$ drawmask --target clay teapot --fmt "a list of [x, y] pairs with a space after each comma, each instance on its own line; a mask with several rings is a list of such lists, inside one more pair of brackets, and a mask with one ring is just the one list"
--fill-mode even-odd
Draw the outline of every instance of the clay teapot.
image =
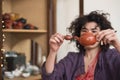
[[96, 41], [96, 36], [92, 34], [94, 33], [87, 32], [83, 34], [80, 36], [81, 37], [67, 35], [65, 36], [64, 37], [65, 40], [69, 40], [74, 39], [78, 41], [82, 46], [86, 46], [95, 44], [97, 40]]

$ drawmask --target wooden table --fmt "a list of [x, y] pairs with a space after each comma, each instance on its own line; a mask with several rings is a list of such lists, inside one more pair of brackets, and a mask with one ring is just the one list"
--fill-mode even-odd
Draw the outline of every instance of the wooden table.
[[4, 80], [42, 80], [41, 77], [41, 75], [33, 75], [31, 76], [26, 78], [22, 77], [16, 77], [12, 79], [4, 78]]

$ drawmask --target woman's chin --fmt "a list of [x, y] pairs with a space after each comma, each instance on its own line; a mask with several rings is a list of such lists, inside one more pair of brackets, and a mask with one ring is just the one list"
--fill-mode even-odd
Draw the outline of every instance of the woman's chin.
[[83, 47], [86, 49], [94, 49], [99, 47], [99, 43], [95, 43], [94, 45], [89, 45]]

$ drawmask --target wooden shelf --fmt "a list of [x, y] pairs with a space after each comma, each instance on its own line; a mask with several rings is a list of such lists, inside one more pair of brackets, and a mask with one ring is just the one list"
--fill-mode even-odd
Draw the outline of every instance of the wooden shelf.
[[47, 30], [32, 30], [20, 29], [3, 29], [2, 31], [6, 33], [47, 33]]

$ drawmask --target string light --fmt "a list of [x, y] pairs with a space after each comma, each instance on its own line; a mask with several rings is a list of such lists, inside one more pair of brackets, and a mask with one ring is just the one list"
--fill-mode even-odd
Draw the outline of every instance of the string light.
[[[4, 63], [7, 63], [4, 61], [7, 61], [3, 59], [5, 59], [4, 56], [5, 48], [4, 50], [3, 45], [1, 51], [2, 53], [1, 60], [2, 62], [1, 67], [4, 67]], [[6, 39], [5, 34], [1, 35], [3, 36], [3, 40], [2, 38], [3, 44], [5, 41], [5, 37]]]

